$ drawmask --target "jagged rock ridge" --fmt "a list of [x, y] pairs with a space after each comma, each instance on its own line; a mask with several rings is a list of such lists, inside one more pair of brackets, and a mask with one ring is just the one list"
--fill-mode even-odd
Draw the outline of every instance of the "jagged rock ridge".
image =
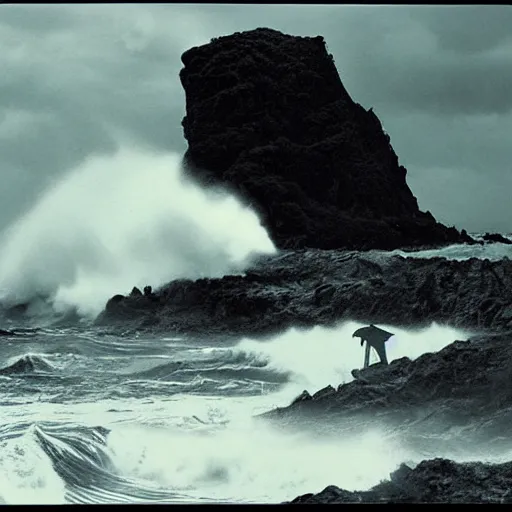
[[[511, 333], [497, 335], [475, 336], [466, 341], [456, 341], [438, 352], [424, 354], [413, 362], [405, 357], [394, 361], [388, 366], [379, 363], [362, 370], [353, 370], [354, 381], [341, 385], [336, 389], [330, 386], [313, 394], [304, 391], [290, 406], [273, 410], [261, 415], [262, 420], [278, 422], [282, 429], [286, 424], [301, 429], [310, 428], [318, 435], [325, 435], [334, 429], [341, 436], [377, 426], [387, 433], [383, 442], [399, 443], [402, 447], [412, 447], [416, 453], [459, 453], [471, 458], [500, 459], [510, 448], [509, 426], [512, 416], [512, 375], [510, 364], [512, 354]], [[392, 501], [427, 502], [511, 502], [512, 464], [459, 463], [443, 459], [423, 460], [413, 471], [404, 464], [391, 475], [390, 481], [382, 482], [368, 491], [351, 492], [331, 486], [318, 494], [309, 494], [296, 498], [292, 503], [388, 502]]]
[[391, 474], [389, 480], [382, 482], [369, 490], [352, 492], [333, 486], [329, 486], [319, 493], [300, 496], [293, 500], [291, 504], [330, 504], [353, 503], [440, 503], [512, 503], [512, 463], [494, 464], [485, 464], [480, 462], [466, 463], [456, 463], [450, 460], [437, 458], [421, 462], [413, 469], [404, 464]]
[[363, 253], [317, 250], [285, 251], [281, 254], [259, 258], [246, 272], [245, 276], [226, 276], [222, 279], [176, 280], [147, 296], [136, 294], [127, 297], [120, 295], [111, 298], [97, 322], [108, 323], [117, 320], [129, 325], [167, 330], [173, 332], [245, 335], [281, 330], [291, 326], [327, 325], [342, 320], [358, 320], [364, 322], [416, 326], [436, 321], [467, 328], [512, 329], [512, 261], [507, 259], [495, 262], [473, 258], [465, 261], [450, 261], [443, 258], [420, 259], [391, 256], [375, 251]]
[[278, 248], [296, 248], [300, 247], [369, 249], [437, 244], [471, 240], [465, 235], [437, 223], [431, 214], [420, 212], [416, 199], [406, 183], [406, 169], [401, 165], [379, 120], [371, 108], [367, 110], [352, 100], [342, 83], [333, 60], [322, 37], [294, 37], [265, 27], [214, 39], [211, 43], [188, 50], [181, 56], [185, 67], [179, 73], [186, 95], [186, 116], [183, 120], [184, 133], [189, 145], [185, 160], [189, 173], [204, 183], [228, 186], [259, 211], [264, 225]]

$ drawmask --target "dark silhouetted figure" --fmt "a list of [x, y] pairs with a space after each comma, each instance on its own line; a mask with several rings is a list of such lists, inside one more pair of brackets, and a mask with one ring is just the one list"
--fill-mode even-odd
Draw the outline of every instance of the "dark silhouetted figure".
[[364, 368], [367, 368], [369, 365], [370, 347], [373, 347], [377, 353], [382, 363], [388, 364], [387, 356], [386, 355], [385, 342], [394, 334], [377, 327], [372, 324], [372, 325], [358, 329], [353, 333], [353, 337], [357, 337], [361, 338], [361, 347], [366, 340], [365, 358], [364, 361]]

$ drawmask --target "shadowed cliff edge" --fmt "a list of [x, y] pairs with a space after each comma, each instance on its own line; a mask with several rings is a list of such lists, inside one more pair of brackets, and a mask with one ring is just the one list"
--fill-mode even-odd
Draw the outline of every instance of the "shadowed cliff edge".
[[430, 213], [420, 211], [415, 197], [406, 183], [406, 169], [401, 165], [376, 114], [354, 102], [342, 84], [333, 60], [322, 37], [296, 37], [266, 28], [259, 29], [214, 39], [211, 43], [188, 50], [182, 56], [183, 67], [180, 76], [186, 95], [186, 116], [182, 122], [188, 145], [185, 160], [189, 175], [203, 183], [228, 187], [258, 211], [264, 224], [277, 248], [344, 248], [361, 250], [373, 248], [393, 249], [398, 247], [466, 242], [471, 240], [466, 234], [438, 223]]

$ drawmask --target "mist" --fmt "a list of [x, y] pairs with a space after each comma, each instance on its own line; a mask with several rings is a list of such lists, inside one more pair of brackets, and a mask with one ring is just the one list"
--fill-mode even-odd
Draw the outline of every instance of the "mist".
[[219, 277], [225, 274], [242, 271], [253, 253], [274, 253], [274, 247], [256, 214], [227, 193], [205, 190], [183, 179], [180, 155], [171, 153], [166, 155], [123, 149], [112, 156], [91, 158], [71, 171], [41, 194], [34, 206], [3, 233], [0, 252], [0, 288], [2, 300], [11, 304], [25, 302], [36, 296], [51, 296], [55, 309], [60, 310], [73, 306], [80, 314], [93, 316], [99, 313], [110, 296], [117, 293], [128, 293], [132, 287], [150, 285], [155, 288], [175, 278]]

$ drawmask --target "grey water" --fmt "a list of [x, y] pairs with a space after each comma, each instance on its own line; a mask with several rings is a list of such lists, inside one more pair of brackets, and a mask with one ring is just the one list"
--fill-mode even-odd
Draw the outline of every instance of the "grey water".
[[[33, 329], [0, 339], [0, 500], [4, 503], [108, 503], [135, 502], [198, 503], [272, 503], [288, 500], [306, 492], [316, 492], [333, 483], [348, 489], [364, 489], [376, 484], [404, 461], [418, 462], [429, 453], [416, 453], [401, 445], [399, 436], [382, 443], [385, 432], [375, 423], [363, 427], [356, 435], [323, 437], [310, 432], [289, 431], [254, 421], [253, 416], [277, 406], [285, 406], [304, 389], [315, 391], [329, 384], [334, 385], [351, 380], [350, 370], [361, 366], [363, 354], [350, 334], [361, 324], [346, 322], [331, 328], [318, 327], [304, 331], [291, 329], [265, 342], [246, 338], [228, 342], [159, 335], [124, 335], [99, 328]], [[437, 350], [468, 333], [434, 324], [427, 329], [409, 332], [396, 327], [388, 349], [390, 360], [406, 355], [415, 358], [423, 353]]]

